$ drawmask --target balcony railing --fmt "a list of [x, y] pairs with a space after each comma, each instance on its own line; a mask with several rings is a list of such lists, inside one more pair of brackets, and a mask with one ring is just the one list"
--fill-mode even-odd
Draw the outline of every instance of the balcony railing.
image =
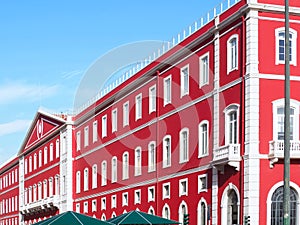
[[239, 170], [239, 165], [241, 160], [240, 149], [240, 144], [231, 144], [223, 146], [222, 146], [219, 148], [214, 150], [213, 160], [212, 164], [216, 166], [220, 165], [222, 166], [226, 164], [227, 164], [236, 168], [236, 170]]
[[59, 195], [53, 195], [55, 196], [48, 197], [44, 199], [43, 199], [28, 203], [21, 207], [21, 210], [22, 214], [28, 214], [41, 211], [45, 209], [49, 209], [54, 207], [58, 207], [59, 201]]
[[[268, 156], [270, 160], [270, 167], [272, 168], [274, 163], [278, 161], [278, 159], [280, 159], [284, 158], [284, 141], [282, 140], [274, 140], [269, 142], [269, 154]], [[300, 141], [298, 140], [296, 141], [290, 141], [290, 158], [293, 159], [300, 159]]]

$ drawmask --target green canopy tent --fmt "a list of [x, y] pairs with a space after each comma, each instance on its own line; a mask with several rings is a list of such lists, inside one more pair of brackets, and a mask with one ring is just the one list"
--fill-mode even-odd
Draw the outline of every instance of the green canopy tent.
[[47, 219], [34, 224], [35, 225], [112, 225], [111, 223], [99, 220], [85, 215], [70, 211], [67, 211], [67, 212], [57, 215]]
[[138, 211], [131, 211], [127, 213], [125, 213], [123, 214], [114, 218], [108, 220], [106, 221], [117, 225], [162, 225], [175, 224], [179, 224], [179, 222], [178, 222], [153, 215]]

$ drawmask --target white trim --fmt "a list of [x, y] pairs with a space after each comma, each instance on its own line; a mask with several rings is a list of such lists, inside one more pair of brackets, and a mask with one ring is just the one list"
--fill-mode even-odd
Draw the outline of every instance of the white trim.
[[[138, 176], [142, 174], [142, 150], [140, 146], [139, 146], [135, 148], [134, 155], [135, 159], [134, 157], [134, 176]], [[139, 149], [139, 158], [140, 158], [138, 162], [137, 152]]]
[[[170, 199], [171, 193], [171, 187], [170, 182], [166, 182], [168, 183], [163, 183], [162, 188], [162, 199]], [[168, 192], [166, 191], [166, 187], [168, 187]]]
[[[204, 86], [209, 84], [209, 82], [210, 76], [209, 78], [210, 72], [210, 64], [209, 53], [211, 52], [208, 52], [199, 57], [199, 87], [202, 88]], [[207, 64], [205, 70], [204, 69], [205, 64], [204, 63], [204, 59], [207, 58]]]
[[112, 110], [111, 117], [112, 128], [112, 132], [116, 132], [118, 128], [118, 109], [116, 108]]
[[205, 225], [207, 225], [208, 221], [208, 206], [206, 201], [202, 196], [198, 203], [197, 210], [197, 224], [200, 225], [201, 225], [201, 204], [204, 203], [205, 207]]
[[136, 189], [138, 190], [134, 190], [134, 204], [140, 204], [141, 202], [141, 189]]
[[[208, 120], [204, 120], [200, 122], [198, 126], [198, 158], [201, 158], [209, 155], [209, 135], [209, 122]], [[202, 129], [203, 125], [206, 125], [207, 130], [206, 131], [206, 153], [203, 154], [202, 152], [203, 152], [202, 146], [203, 144], [203, 135], [202, 137], [203, 132]]]
[[[130, 179], [129, 178], [129, 155], [128, 151], [125, 151], [122, 156], [122, 180]], [[127, 156], [127, 161], [125, 161], [126, 159]]]
[[[189, 159], [189, 129], [187, 127], [183, 127], [185, 128], [182, 128], [179, 134], [180, 145], [179, 150], [179, 163], [184, 163], [188, 161]], [[185, 144], [183, 138], [183, 133], [187, 132], [185, 133], [187, 133], [187, 138], [186, 136], [187, 140], [186, 140], [187, 142], [185, 147]], [[186, 150], [186, 156], [184, 153], [185, 153], [184, 150]], [[186, 147], [186, 149], [184, 148]]]
[[135, 101], [135, 119], [136, 121], [142, 118], [142, 110], [143, 112], [142, 102], [143, 98], [142, 100], [142, 93], [141, 93], [137, 95], [136, 94]]
[[113, 156], [111, 160], [111, 183], [116, 183], [118, 179], [117, 180], [118, 174], [118, 161], [116, 156]]
[[[156, 153], [157, 155], [156, 150], [156, 143], [155, 141], [151, 141], [148, 145], [148, 172], [151, 172], [156, 171]], [[153, 149], [153, 154], [152, 156], [151, 147], [154, 146]]]
[[155, 186], [152, 186], [148, 187], [148, 202], [155, 202], [155, 195], [156, 197], [155, 192]]
[[[208, 175], [206, 174], [200, 174], [202, 175], [198, 175], [198, 194], [201, 192], [207, 192], [208, 190]], [[202, 188], [202, 180], [200, 179], [205, 178], [205, 188]]]
[[[164, 89], [163, 87], [164, 93], [163, 92], [164, 101], [164, 106], [166, 106], [166, 105], [171, 103], [172, 101], [172, 76], [171, 74], [169, 75], [163, 79], [163, 85]], [[170, 86], [167, 86], [167, 83], [168, 81]]]
[[151, 113], [156, 111], [156, 104], [157, 106], [156, 99], [156, 85], [154, 85], [150, 87], [149, 90], [149, 114], [151, 114]]
[[123, 127], [130, 125], [129, 124], [129, 120], [130, 116], [128, 115], [130, 115], [129, 111], [130, 113], [129, 106], [129, 101], [126, 101], [123, 105]]
[[[227, 74], [235, 70], [238, 70], [239, 66], [239, 36], [238, 34], [234, 34], [230, 36], [227, 41]], [[232, 55], [231, 46], [232, 48], [231, 42], [235, 39], [236, 39], [235, 54], [236, 54], [234, 58], [235, 62], [233, 66], [232, 57], [233, 57]]]
[[102, 116], [102, 121], [101, 119], [102, 123], [102, 138], [105, 137], [107, 137], [107, 115], [103, 115], [105, 116]]
[[[166, 219], [170, 219], [171, 217], [171, 211], [169, 205], [166, 203], [165, 203], [162, 209], [162, 217]], [[168, 214], [167, 216], [165, 212], [166, 208], [168, 210]]]
[[233, 112], [236, 112], [237, 116], [236, 121], [237, 125], [236, 134], [235, 132], [236, 138], [236, 143], [239, 143], [239, 125], [240, 127], [239, 120], [239, 107], [241, 107], [237, 104], [234, 103], [229, 105], [224, 109], [225, 123], [225, 146], [233, 141], [229, 139], [230, 128], [229, 123], [230, 121], [229, 114]]
[[[279, 33], [283, 32], [284, 34], [285, 32], [285, 27], [280, 27], [275, 29], [275, 65], [283, 64], [285, 63], [285, 59], [281, 60], [279, 58], [279, 39], [280, 41]], [[296, 66], [297, 66], [297, 31], [291, 28], [289, 28], [289, 33], [292, 34], [292, 40], [291, 38], [292, 45], [291, 43], [292, 53], [292, 59], [290, 60], [290, 64]], [[285, 41], [285, 37], [283, 37], [284, 42]], [[284, 57], [285, 57], [285, 51], [284, 53]], [[285, 50], [285, 45], [284, 48]]]
[[97, 142], [98, 140], [98, 122], [96, 119], [93, 123], [93, 130], [92, 128], [93, 132], [93, 143]]
[[122, 206], [128, 206], [129, 199], [128, 192], [124, 192], [123, 194], [122, 192]]
[[[189, 68], [189, 64], [188, 64], [184, 66], [180, 69], [180, 96], [181, 98], [186, 95], [189, 95], [189, 81], [190, 75]], [[186, 77], [187, 75], [187, 80], [185, 79]], [[187, 74], [185, 73], [186, 71], [187, 73]]]
[[87, 147], [89, 144], [89, 126], [85, 126], [84, 129], [84, 147]]
[[[171, 166], [172, 164], [172, 160], [171, 162], [172, 158], [171, 156], [172, 154], [172, 142], [171, 135], [166, 135], [165, 137], [164, 135], [163, 142], [163, 168], [166, 168]], [[167, 153], [166, 144], [166, 139], [169, 139], [169, 150], [168, 148], [169, 153]], [[169, 156], [169, 159], [168, 158]], [[169, 164], [168, 162], [169, 161]]]
[[[179, 189], [178, 187], [179, 193], [179, 197], [182, 196], [188, 196], [188, 185], [189, 187], [188, 182], [188, 178], [183, 178], [185, 179], [180, 179], [179, 182]], [[183, 189], [185, 188], [185, 190]], [[184, 186], [185, 184], [185, 187]]]

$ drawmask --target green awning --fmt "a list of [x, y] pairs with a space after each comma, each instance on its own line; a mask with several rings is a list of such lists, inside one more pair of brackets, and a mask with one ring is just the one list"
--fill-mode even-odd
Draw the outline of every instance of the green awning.
[[117, 225], [142, 225], [146, 224], [151, 225], [160, 225], [175, 224], [179, 224], [179, 222], [167, 219], [157, 216], [138, 211], [133, 211], [126, 213], [111, 219], [110, 219], [106, 221]]
[[92, 218], [92, 217], [77, 213], [75, 212], [69, 211], [52, 217], [34, 224], [35, 225], [112, 225], [111, 223], [99, 220], [99, 219]]

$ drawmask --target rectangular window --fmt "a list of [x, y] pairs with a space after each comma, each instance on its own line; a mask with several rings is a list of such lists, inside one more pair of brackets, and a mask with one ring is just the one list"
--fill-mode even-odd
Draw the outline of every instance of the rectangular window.
[[156, 170], [156, 154], [155, 143], [153, 142], [151, 142], [148, 147], [148, 172], [152, 172]]
[[188, 160], [189, 143], [189, 133], [187, 128], [184, 128], [180, 133], [180, 163], [187, 162]]
[[179, 196], [187, 196], [188, 194], [188, 180], [186, 177], [185, 179], [181, 179], [179, 182]]
[[163, 184], [163, 189], [162, 192], [163, 190], [162, 196], [163, 194], [163, 199], [170, 199], [170, 182]]
[[117, 204], [117, 196], [116, 195], [112, 195], [111, 198], [111, 208], [116, 208]]
[[164, 78], [164, 106], [170, 103], [171, 103], [171, 95], [172, 97], [171, 92], [172, 86], [171, 86], [172, 84], [171, 79], [171, 75], [167, 76], [169, 77]]
[[84, 213], [88, 213], [88, 202], [86, 202], [88, 201], [84, 202]]
[[113, 110], [112, 113], [112, 132], [118, 131], [117, 130], [117, 108]]
[[101, 198], [101, 210], [106, 210], [106, 197], [102, 197], [104, 198]]
[[98, 121], [94, 121], [93, 124], [93, 143], [97, 142], [98, 138]]
[[93, 200], [92, 201], [92, 212], [96, 212], [97, 210], [97, 200], [95, 199]]
[[127, 102], [123, 104], [123, 127], [127, 126], [128, 124], [129, 126], [129, 103], [127, 100]]
[[156, 87], [155, 85], [149, 88], [149, 115], [152, 112], [156, 111]]
[[207, 53], [201, 57], [200, 60], [200, 83], [199, 81], [200, 87], [201, 87], [208, 84], [209, 82], [209, 53]]
[[89, 144], [89, 128], [87, 125], [84, 129], [84, 147], [87, 147]]
[[189, 65], [187, 65], [182, 68], [181, 69], [181, 97], [185, 95], [188, 95], [189, 93]]
[[231, 36], [227, 42], [227, 73], [228, 75], [231, 71], [239, 69], [238, 68], [238, 35], [236, 34], [232, 36]]
[[122, 193], [122, 206], [128, 206], [128, 192], [124, 193]]
[[79, 130], [76, 135], [76, 141], [77, 145], [76, 143], [77, 149], [76, 147], [77, 151], [80, 151], [81, 149], [81, 133]]
[[141, 154], [142, 152], [140, 147], [137, 147], [135, 150], [135, 176], [137, 176], [141, 175], [142, 171], [142, 162], [141, 158], [142, 156]]
[[50, 154], [49, 158], [50, 156], [50, 161], [53, 161], [53, 151], [54, 153], [53, 143], [51, 143], [50, 146], [50, 151], [49, 149]]
[[171, 165], [171, 137], [172, 136], [168, 135], [164, 138], [163, 143], [163, 168], [170, 167]]
[[136, 113], [136, 120], [141, 119], [142, 117], [142, 94], [138, 94], [140, 95], [137, 95], [135, 99], [136, 103], [135, 107]]
[[139, 188], [138, 190], [135, 190], [134, 194], [135, 192], [134, 200], [134, 204], [140, 204], [141, 202], [141, 191]]
[[155, 201], [155, 188], [153, 187], [149, 187], [148, 190], [148, 202]]
[[208, 122], [206, 121], [199, 123], [199, 148], [198, 157], [202, 157], [208, 155]]
[[198, 178], [198, 193], [205, 191], [207, 191], [207, 174], [203, 174], [205, 175], [199, 175]]
[[79, 213], [80, 213], [80, 203], [77, 203], [76, 206], [76, 212]]
[[102, 117], [102, 138], [107, 136], [107, 116], [106, 115]]

